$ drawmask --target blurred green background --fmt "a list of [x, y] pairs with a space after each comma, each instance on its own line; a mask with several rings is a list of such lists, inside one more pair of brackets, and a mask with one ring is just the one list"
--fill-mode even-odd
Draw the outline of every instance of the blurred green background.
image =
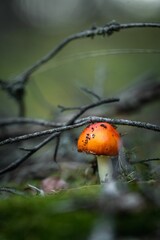
[[[114, 96], [119, 92], [132, 83], [140, 76], [150, 71], [159, 75], [160, 74], [159, 61], [159, 54], [119, 54], [107, 55], [106, 51], [114, 49], [152, 49], [158, 50], [160, 46], [160, 33], [159, 29], [130, 29], [115, 33], [110, 37], [96, 37], [93, 39], [82, 39], [74, 41], [66, 47], [52, 60], [44, 65], [43, 67], [33, 74], [26, 88], [26, 96], [27, 116], [45, 118], [54, 118], [57, 112], [56, 108], [58, 104], [68, 106], [74, 106], [87, 103], [90, 99], [80, 91], [80, 87], [86, 87], [93, 90], [103, 97]], [[73, 0], [52, 0], [16, 0], [10, 1], [0, 1], [0, 30], [1, 34], [0, 41], [0, 77], [3, 79], [10, 79], [23, 71], [59, 44], [61, 40], [72, 34], [90, 28], [94, 25], [101, 26], [113, 20], [120, 22], [155, 22], [160, 20], [160, 5], [159, 1], [129, 1], [93, 0], [95, 1]], [[17, 116], [18, 109], [16, 104], [5, 92], [0, 91], [0, 113], [2, 117], [6, 117]], [[83, 59], [79, 59], [81, 54], [83, 54]], [[93, 57], [90, 56], [95, 54], [95, 50], [97, 54]]]

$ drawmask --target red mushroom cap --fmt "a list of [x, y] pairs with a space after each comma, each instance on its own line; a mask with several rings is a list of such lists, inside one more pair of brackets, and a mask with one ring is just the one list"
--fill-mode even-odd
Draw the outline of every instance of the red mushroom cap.
[[120, 136], [116, 129], [110, 124], [109, 124], [105, 122], [99, 122], [90, 125], [83, 130], [79, 137], [77, 145], [79, 153], [80, 152], [84, 152], [93, 154], [97, 155], [101, 155], [114, 156], [118, 155], [120, 142]]

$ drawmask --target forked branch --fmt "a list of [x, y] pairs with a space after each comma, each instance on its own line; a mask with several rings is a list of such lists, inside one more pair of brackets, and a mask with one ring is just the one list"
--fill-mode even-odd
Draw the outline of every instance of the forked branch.
[[25, 86], [28, 80], [35, 71], [36, 71], [43, 65], [52, 59], [65, 47], [71, 42], [78, 39], [87, 38], [93, 38], [96, 36], [105, 36], [105, 35], [109, 36], [118, 31], [133, 28], [160, 28], [160, 23], [121, 23], [112, 22], [100, 27], [94, 27], [72, 35], [66, 38], [61, 42], [47, 54], [40, 59], [36, 62], [34, 63], [23, 72], [19, 74], [9, 81], [5, 81], [1, 79], [0, 80], [0, 87], [16, 100], [19, 106], [19, 116], [24, 116], [25, 114], [24, 96], [25, 92]]

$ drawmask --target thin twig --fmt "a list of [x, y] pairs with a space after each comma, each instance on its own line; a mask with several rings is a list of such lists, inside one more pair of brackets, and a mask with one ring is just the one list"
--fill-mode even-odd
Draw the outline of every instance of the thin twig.
[[147, 162], [156, 161], [160, 161], [160, 158], [152, 158], [148, 159], [144, 159], [136, 161], [130, 161], [131, 164], [146, 163]]
[[26, 194], [18, 190], [12, 188], [6, 187], [0, 187], [0, 192], [5, 192], [17, 195], [23, 196]]
[[54, 150], [53, 161], [56, 162], [57, 162], [58, 149], [59, 149], [60, 142], [61, 134], [59, 134], [56, 139], [55, 152]]
[[99, 101], [101, 100], [100, 96], [97, 95], [97, 94], [90, 90], [84, 87], [81, 87], [81, 90], [88, 94], [89, 94], [94, 97]]
[[148, 103], [159, 100], [160, 98], [160, 82], [158, 78], [155, 74], [144, 74], [146, 75], [139, 77], [135, 82], [134, 80], [134, 84], [117, 94], [120, 98], [120, 100], [119, 104], [114, 106], [112, 110], [115, 113], [125, 114], [135, 112], [146, 105]]
[[54, 133], [48, 137], [39, 144], [34, 147], [35, 148], [30, 149], [30, 151], [26, 153], [23, 157], [21, 157], [12, 163], [10, 164], [6, 167], [0, 170], [0, 175], [15, 169], [16, 168], [25, 161], [32, 155], [45, 145], [49, 142], [55, 137], [58, 136], [59, 133]]
[[101, 105], [110, 103], [119, 102], [119, 98], [107, 98], [109, 99], [105, 99], [98, 101], [98, 102], [87, 105], [81, 107], [80, 111], [71, 118], [68, 122], [69, 125], [73, 123], [82, 115], [87, 111], [88, 111], [88, 110]]
[[55, 133], [60, 133], [65, 131], [70, 130], [74, 128], [77, 128], [84, 125], [88, 123], [97, 122], [107, 122], [113, 124], [121, 125], [125, 125], [134, 127], [143, 128], [149, 130], [160, 132], [160, 126], [153, 124], [144, 122], [128, 120], [124, 119], [115, 119], [98, 117], [94, 116], [95, 117], [89, 117], [80, 119], [76, 121], [76, 123], [70, 125], [66, 125], [61, 127], [50, 129], [42, 131], [38, 131], [33, 133], [27, 134], [21, 136], [10, 138], [7, 139], [0, 142], [0, 146], [26, 140], [31, 139], [37, 137], [48, 135]]
[[[81, 60], [89, 58], [94, 58], [102, 56], [119, 55], [124, 55], [129, 54], [127, 55], [140, 54], [160, 54], [160, 50], [158, 49], [141, 49], [143, 48], [137, 49], [128, 49], [125, 48], [121, 49], [105, 49], [89, 51], [82, 52], [82, 51], [78, 53], [64, 56], [63, 57], [58, 59], [55, 63], [52, 63], [52, 65], [45, 68], [45, 72], [51, 68], [56, 68], [68, 63], [74, 62], [78, 60]], [[38, 72], [41, 73], [41, 71]], [[44, 73], [44, 70], [42, 70], [43, 71]]]
[[61, 112], [67, 111], [80, 110], [81, 110], [82, 107], [67, 107], [60, 105], [56, 106], [61, 110]]
[[41, 196], [45, 196], [45, 194], [43, 190], [38, 188], [37, 187], [30, 184], [28, 184], [28, 188], [34, 191], [37, 195]]
[[106, 98], [108, 99], [103, 99], [91, 104], [86, 105], [78, 107], [66, 107], [59, 105], [57, 106], [61, 109], [62, 113], [63, 111], [72, 110], [80, 110], [74, 117], [74, 118], [69, 121], [72, 121], [72, 123], [74, 119], [75, 120], [85, 112], [90, 109], [101, 105], [111, 103], [117, 102], [121, 99], [117, 98]]
[[37, 119], [29, 118], [20, 117], [18, 118], [6, 118], [0, 119], [0, 127], [9, 126], [16, 125], [27, 124], [38, 125], [46, 127], [59, 127], [65, 125], [62, 123], [56, 123], [54, 122], [41, 119]]
[[34, 72], [45, 63], [47, 62], [60, 52], [64, 47], [72, 41], [75, 40], [83, 38], [99, 36], [109, 35], [109, 36], [115, 32], [122, 30], [133, 28], [150, 28], [148, 27], [155, 28], [160, 28], [160, 23], [126, 23], [122, 24], [114, 22], [112, 22], [102, 27], [98, 27], [83, 31], [72, 35], [63, 40], [59, 45], [52, 50], [45, 56], [39, 60], [30, 67], [22, 74], [24, 83], [25, 82], [33, 72]]
[[[128, 88], [117, 94], [120, 95], [120, 100], [121, 100], [118, 104], [113, 106], [113, 111], [115, 111], [119, 113], [127, 113], [132, 111], [136, 111], [141, 107], [147, 103], [156, 100], [160, 98], [160, 84], [156, 76], [152, 75], [146, 75], [139, 78], [138, 79], [135, 84], [129, 88]], [[4, 118], [0, 119], [0, 127], [8, 126], [18, 124], [18, 125], [23, 124], [27, 124], [38, 125], [46, 127], [60, 127], [66, 124], [64, 123], [58, 123], [41, 119], [26, 118], [22, 118], [18, 117], [20, 118]], [[80, 110], [82, 106], [68, 108], [63, 106], [60, 106], [60, 108], [63, 108], [63, 111], [70, 110]]]

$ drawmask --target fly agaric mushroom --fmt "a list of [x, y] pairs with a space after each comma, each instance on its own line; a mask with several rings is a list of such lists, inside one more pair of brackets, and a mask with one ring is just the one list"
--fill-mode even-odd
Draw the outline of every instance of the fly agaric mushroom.
[[112, 179], [112, 174], [113, 172], [112, 167], [112, 163], [110, 157], [111, 156], [117, 156], [119, 152], [120, 142], [120, 136], [116, 129], [110, 124], [109, 124], [105, 122], [96, 122], [98, 123], [91, 124], [84, 129], [80, 135], [78, 140], [77, 147], [79, 152], [85, 152], [89, 154], [93, 154], [97, 156], [98, 170], [101, 184], [102, 183]]

